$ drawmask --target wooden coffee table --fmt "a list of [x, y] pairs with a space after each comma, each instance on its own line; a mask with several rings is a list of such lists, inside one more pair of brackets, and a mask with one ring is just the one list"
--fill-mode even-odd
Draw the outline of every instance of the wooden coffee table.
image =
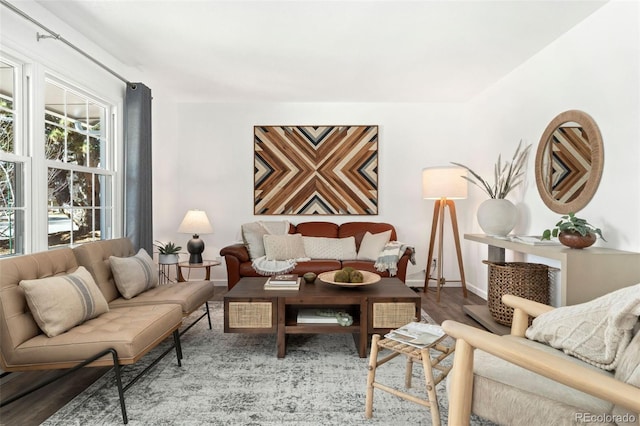
[[[290, 334], [322, 334], [349, 333], [353, 335], [360, 357], [365, 357], [370, 334], [382, 334], [420, 318], [421, 297], [396, 278], [384, 278], [375, 284], [359, 287], [341, 287], [323, 282], [318, 279], [312, 284], [302, 283], [299, 290], [263, 290], [266, 277], [242, 278], [224, 297], [224, 332], [229, 333], [277, 333], [277, 355], [280, 359], [286, 355], [286, 336]], [[315, 308], [343, 310], [352, 315], [354, 322], [350, 327], [330, 324], [297, 324], [297, 313], [300, 308]]]

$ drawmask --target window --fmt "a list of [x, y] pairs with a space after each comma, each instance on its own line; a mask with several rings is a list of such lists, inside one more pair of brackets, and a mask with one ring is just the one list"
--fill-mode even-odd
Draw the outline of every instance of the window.
[[114, 174], [110, 165], [111, 146], [108, 131], [110, 127], [108, 106], [89, 96], [48, 77], [45, 86], [45, 123], [44, 152], [47, 171], [47, 193], [48, 247], [56, 247], [70, 245], [101, 239], [111, 238], [113, 214], [113, 188]]
[[24, 156], [24, 141], [20, 138], [21, 132], [20, 125], [22, 116], [20, 108], [20, 97], [15, 95], [19, 92], [20, 80], [22, 76], [21, 67], [3, 59], [0, 63], [0, 256], [23, 253], [25, 238], [25, 175], [26, 166], [30, 159]]
[[47, 73], [41, 64], [0, 51], [0, 257], [26, 253], [113, 237], [115, 223], [121, 223], [116, 210], [121, 208], [114, 193], [117, 180], [114, 141], [114, 116], [117, 109], [115, 102], [106, 101], [84, 89]]

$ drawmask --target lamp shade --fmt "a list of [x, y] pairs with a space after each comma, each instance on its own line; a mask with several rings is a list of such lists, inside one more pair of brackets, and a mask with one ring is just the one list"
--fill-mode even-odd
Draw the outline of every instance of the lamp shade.
[[209, 220], [205, 211], [199, 210], [188, 210], [183, 220], [178, 229], [178, 233], [197, 234], [208, 234], [213, 233], [213, 228]]
[[452, 199], [463, 199], [467, 198], [467, 180], [461, 176], [467, 176], [467, 170], [461, 167], [449, 166], [440, 166], [438, 167], [432, 167], [424, 168], [422, 172], [422, 190], [424, 199], [439, 199], [443, 198]]

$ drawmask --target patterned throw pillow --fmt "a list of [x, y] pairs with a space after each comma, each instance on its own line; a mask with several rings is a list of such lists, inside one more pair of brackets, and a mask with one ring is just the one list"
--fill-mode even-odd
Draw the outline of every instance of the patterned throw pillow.
[[36, 322], [42, 331], [49, 337], [54, 337], [65, 332], [74, 327], [109, 310], [106, 300], [91, 275], [84, 267], [80, 266], [76, 271], [70, 274], [31, 280], [22, 280], [18, 285], [23, 289], [30, 310]]
[[287, 234], [289, 230], [289, 221], [259, 221], [243, 224], [241, 227], [242, 238], [249, 254], [251, 260], [254, 260], [265, 255], [265, 249], [263, 240], [263, 236], [269, 234], [278, 235]]
[[389, 242], [391, 235], [391, 230], [389, 230], [381, 233], [373, 234], [367, 231], [362, 240], [357, 256], [357, 260], [361, 260], [376, 261], [387, 243]]
[[355, 239], [353, 236], [345, 238], [311, 237], [303, 236], [304, 249], [307, 257], [314, 259], [350, 260], [356, 259], [357, 254], [356, 250]]
[[304, 246], [301, 234], [271, 235], [268, 234], [263, 236], [266, 255], [267, 260], [284, 260], [297, 259], [306, 257]]
[[113, 256], [109, 258], [115, 283], [119, 291], [125, 299], [130, 299], [141, 293], [158, 285], [158, 274], [153, 260], [144, 249], [140, 249], [136, 255], [128, 257], [120, 258]]

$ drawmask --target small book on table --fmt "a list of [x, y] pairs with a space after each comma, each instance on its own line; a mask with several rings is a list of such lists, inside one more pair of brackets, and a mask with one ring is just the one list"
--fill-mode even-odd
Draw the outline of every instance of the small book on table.
[[299, 278], [297, 274], [278, 274], [271, 276], [268, 280], [270, 284], [275, 285], [293, 285], [297, 284]]
[[299, 309], [297, 317], [297, 322], [300, 324], [338, 324], [338, 320], [335, 311], [330, 310], [326, 309], [318, 309], [308, 308], [306, 309]]
[[300, 279], [297, 274], [286, 274], [284, 275], [275, 275], [269, 278], [264, 285], [264, 289], [271, 290], [295, 290], [299, 289], [300, 283]]

